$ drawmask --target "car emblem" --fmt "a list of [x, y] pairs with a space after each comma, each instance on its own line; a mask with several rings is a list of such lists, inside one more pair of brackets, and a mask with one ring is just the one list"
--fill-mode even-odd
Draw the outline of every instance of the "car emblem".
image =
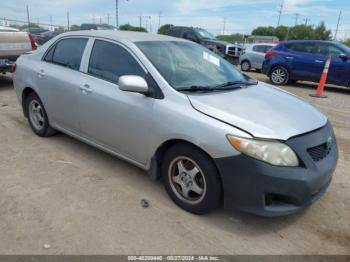
[[331, 137], [329, 137], [326, 144], [326, 149], [329, 151], [331, 148], [333, 142], [333, 138]]

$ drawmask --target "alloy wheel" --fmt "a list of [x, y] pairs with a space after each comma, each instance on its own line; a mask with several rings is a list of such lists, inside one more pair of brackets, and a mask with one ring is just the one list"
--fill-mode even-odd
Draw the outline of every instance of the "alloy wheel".
[[169, 166], [168, 174], [171, 187], [176, 196], [183, 201], [189, 204], [197, 204], [201, 202], [206, 194], [207, 186], [206, 180], [203, 172], [197, 163], [193, 160], [187, 157], [182, 156], [174, 159]]
[[44, 115], [43, 110], [39, 102], [35, 100], [32, 100], [29, 105], [29, 117], [31, 122], [35, 129], [40, 130], [45, 126], [45, 119]]
[[274, 70], [271, 75], [271, 80], [272, 78], [273, 83], [280, 85], [285, 83], [287, 79], [287, 72], [283, 69], [279, 68], [275, 70]]

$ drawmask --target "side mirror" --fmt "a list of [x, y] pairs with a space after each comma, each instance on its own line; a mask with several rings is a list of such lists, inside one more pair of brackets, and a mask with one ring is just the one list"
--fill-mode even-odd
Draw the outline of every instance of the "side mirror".
[[126, 75], [120, 77], [118, 82], [119, 88], [120, 90], [128, 92], [132, 92], [137, 93], [146, 94], [149, 92], [149, 88], [147, 83], [145, 79], [139, 76], [133, 75]]
[[349, 59], [348, 55], [347, 55], [343, 53], [339, 55], [339, 58], [343, 60], [343, 61], [347, 61]]

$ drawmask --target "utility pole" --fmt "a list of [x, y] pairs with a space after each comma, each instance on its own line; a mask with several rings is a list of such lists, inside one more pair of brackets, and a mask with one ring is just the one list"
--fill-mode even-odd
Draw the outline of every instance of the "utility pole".
[[52, 29], [52, 16], [50, 14], [50, 26]]
[[92, 21], [94, 25], [95, 23], [95, 14], [93, 14]]
[[102, 22], [102, 16], [100, 16], [99, 19], [99, 23], [101, 26]]
[[107, 20], [108, 26], [110, 23], [110, 15], [111, 14], [107, 13]]
[[142, 27], [142, 13], [139, 17], [139, 27]]
[[69, 12], [67, 12], [67, 30], [70, 31], [70, 19]]
[[158, 31], [161, 26], [161, 17], [162, 13], [160, 12], [159, 11], [158, 20]]
[[30, 28], [30, 22], [29, 9], [28, 5], [26, 5], [27, 16], [28, 28]]
[[277, 28], [280, 24], [281, 16], [283, 11], [284, 5], [284, 0], [282, 0], [280, 7], [280, 9], [278, 13], [279, 14], [278, 17]]
[[309, 21], [312, 19], [306, 18], [304, 19], [305, 23], [305, 26], [307, 26]]
[[224, 17], [223, 26], [223, 35], [225, 35], [226, 29], [226, 17]]
[[341, 9], [339, 13], [337, 25], [335, 33], [334, 40], [336, 40], [339, 28], [341, 17], [342, 13]]
[[118, 30], [119, 26], [119, 2], [120, 1], [116, 0], [116, 27]]
[[298, 13], [296, 13], [295, 16], [295, 26], [298, 25], [298, 22], [300, 14]]

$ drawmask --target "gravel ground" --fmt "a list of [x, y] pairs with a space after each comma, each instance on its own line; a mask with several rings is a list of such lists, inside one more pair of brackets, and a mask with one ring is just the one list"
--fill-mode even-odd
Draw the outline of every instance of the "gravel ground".
[[[347, 89], [331, 87], [327, 89], [328, 99], [310, 98], [309, 94], [315, 92], [315, 85], [300, 84], [283, 88], [312, 103], [328, 116], [333, 123], [338, 140], [340, 151], [340, 160], [332, 183], [326, 195], [303, 213], [282, 218], [263, 218], [237, 212], [220, 210], [212, 214], [204, 216], [197, 216], [184, 212], [172, 203], [160, 183], [150, 181], [145, 173], [129, 164], [115, 158], [62, 134], [48, 139], [39, 138], [32, 133], [17, 101], [10, 77], [0, 76], [0, 254], [7, 254], [350, 254], [350, 93]], [[141, 208], [140, 199], [147, 199], [150, 203], [150, 208]], [[251, 73], [252, 77], [267, 81], [266, 77], [260, 74]]]

